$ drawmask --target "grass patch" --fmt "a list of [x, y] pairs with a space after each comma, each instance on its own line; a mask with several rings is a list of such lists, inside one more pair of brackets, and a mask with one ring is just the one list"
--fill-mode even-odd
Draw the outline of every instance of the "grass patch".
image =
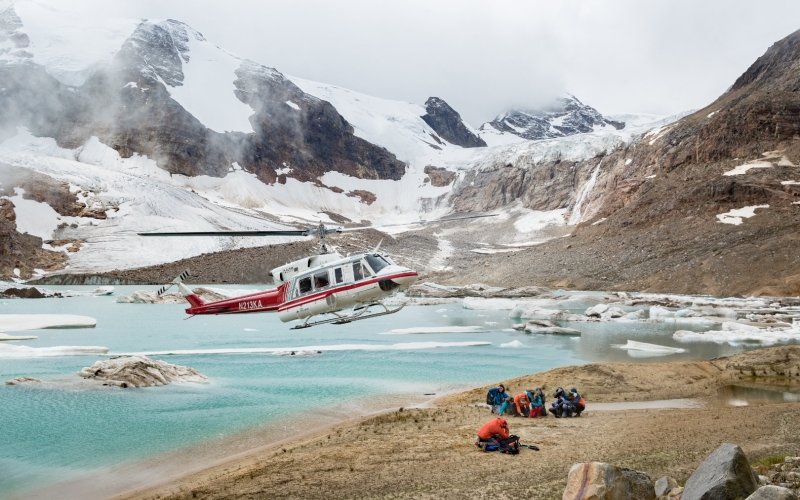
[[780, 455], [771, 455], [764, 457], [757, 461], [750, 464], [754, 467], [763, 466], [768, 466], [781, 463], [784, 463], [786, 454], [782, 454]]

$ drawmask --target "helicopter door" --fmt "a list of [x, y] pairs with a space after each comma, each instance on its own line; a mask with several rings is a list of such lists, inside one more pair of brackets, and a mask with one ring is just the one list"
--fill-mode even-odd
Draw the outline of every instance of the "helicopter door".
[[360, 262], [354, 262], [352, 265], [354, 281], [359, 281], [363, 279], [364, 277], [362, 270], [362, 267]]

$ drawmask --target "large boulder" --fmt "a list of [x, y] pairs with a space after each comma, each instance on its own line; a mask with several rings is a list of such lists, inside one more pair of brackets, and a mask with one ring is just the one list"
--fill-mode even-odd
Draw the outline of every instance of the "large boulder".
[[147, 357], [138, 356], [121, 356], [102, 361], [98, 361], [90, 367], [85, 367], [77, 374], [87, 379], [98, 379], [109, 385], [115, 385], [123, 388], [134, 387], [160, 386], [178, 382], [208, 383], [207, 377], [198, 371], [188, 367], [170, 364], [159, 360], [154, 360]]
[[686, 483], [682, 496], [682, 500], [721, 500], [744, 499], [753, 493], [758, 487], [754, 474], [744, 453], [739, 446], [726, 443], [717, 448], [695, 471]]
[[761, 487], [745, 500], [797, 500], [797, 496], [790, 490], [783, 487], [771, 485]]
[[644, 500], [656, 500], [654, 483], [647, 474], [634, 470], [622, 468], [599, 462], [577, 463], [570, 469], [566, 488], [562, 496], [563, 500], [627, 500], [631, 499]]

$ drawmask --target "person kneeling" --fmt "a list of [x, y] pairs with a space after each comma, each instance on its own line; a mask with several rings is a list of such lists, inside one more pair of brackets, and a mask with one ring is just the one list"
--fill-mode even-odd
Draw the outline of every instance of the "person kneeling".
[[475, 444], [487, 451], [493, 451], [498, 450], [510, 454], [517, 454], [519, 451], [519, 438], [516, 436], [511, 436], [506, 420], [498, 417], [485, 424], [478, 432], [478, 440]]

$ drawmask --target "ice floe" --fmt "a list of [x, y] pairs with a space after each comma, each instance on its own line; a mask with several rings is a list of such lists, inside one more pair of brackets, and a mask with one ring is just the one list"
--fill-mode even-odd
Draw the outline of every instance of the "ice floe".
[[793, 340], [800, 340], [800, 325], [795, 325], [789, 328], [760, 328], [748, 325], [731, 322], [725, 322], [722, 330], [716, 331], [697, 332], [682, 330], [676, 331], [673, 335], [673, 339], [683, 342], [714, 342], [720, 344], [727, 343], [733, 345], [744, 342], [759, 342], [765, 345], [772, 345]]
[[525, 345], [518, 340], [514, 340], [508, 343], [506, 343], [500, 344], [500, 347], [505, 348], [516, 348], [525, 347]]
[[345, 351], [358, 350], [373, 351], [396, 350], [410, 350], [440, 348], [469, 347], [492, 345], [487, 341], [466, 341], [462, 342], [414, 342], [390, 344], [345, 344], [297, 347], [265, 348], [234, 348], [212, 349], [182, 350], [168, 350], [134, 353], [129, 355], [157, 356], [172, 355], [252, 354], [273, 354], [282, 352], [301, 351]]
[[6, 344], [0, 344], [0, 358], [21, 358], [54, 357], [94, 354], [106, 354], [109, 348], [97, 346], [65, 346], [43, 347], [31, 347], [22, 345]]
[[8, 341], [31, 340], [39, 338], [36, 336], [13, 336], [5, 334], [0, 332], [0, 341]]
[[634, 357], [638, 356], [632, 352], [646, 353], [651, 356], [660, 356], [686, 352], [685, 349], [659, 345], [629, 340], [628, 339], [627, 344], [616, 346], [617, 347], [624, 350], [628, 350], [630, 355]]
[[478, 326], [445, 326], [443, 327], [416, 327], [400, 329], [394, 329], [390, 331], [390, 333], [397, 334], [425, 334], [448, 333], [471, 333], [486, 332], [485, 328]]
[[86, 316], [59, 314], [0, 314], [0, 331], [13, 331], [64, 328], [92, 328], [96, 326], [97, 319]]

